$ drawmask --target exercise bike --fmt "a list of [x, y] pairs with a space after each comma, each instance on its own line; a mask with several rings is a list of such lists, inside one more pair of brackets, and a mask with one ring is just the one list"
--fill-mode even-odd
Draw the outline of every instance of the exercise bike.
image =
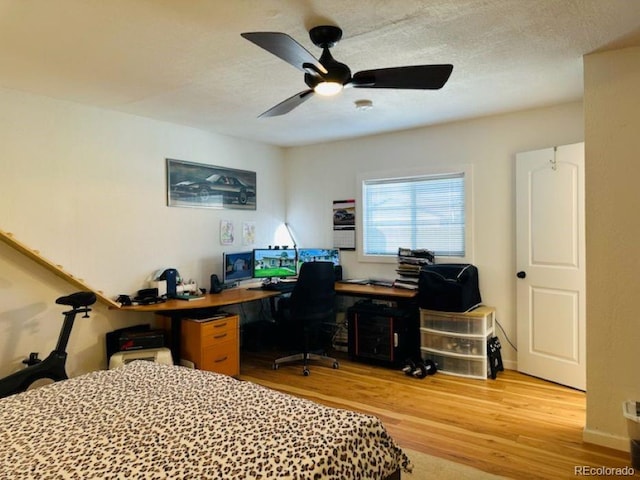
[[38, 353], [32, 352], [28, 359], [22, 360], [27, 367], [0, 380], [0, 398], [26, 391], [36, 380], [47, 379], [58, 381], [68, 379], [65, 366], [67, 355], [66, 349], [76, 314], [84, 313], [83, 318], [89, 318], [90, 306], [96, 302], [96, 295], [92, 292], [77, 292], [72, 294], [58, 298], [56, 304], [71, 306], [71, 310], [63, 312], [64, 320], [55, 349], [43, 360], [38, 358]]

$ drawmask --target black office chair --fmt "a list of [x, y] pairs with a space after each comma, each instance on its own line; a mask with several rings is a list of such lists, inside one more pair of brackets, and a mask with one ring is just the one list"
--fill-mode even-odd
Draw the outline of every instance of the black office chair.
[[321, 361], [330, 364], [335, 369], [339, 368], [339, 364], [336, 359], [326, 356], [323, 345], [317, 348], [319, 343], [329, 343], [332, 331], [335, 327], [335, 292], [334, 288], [335, 280], [334, 266], [332, 262], [308, 262], [302, 264], [295, 287], [289, 297], [280, 299], [278, 303], [278, 324], [283, 327], [285, 335], [291, 336], [302, 343], [302, 352], [279, 358], [274, 361], [273, 368], [277, 370], [280, 364], [303, 361], [303, 375], [308, 376], [310, 372], [308, 368], [308, 360]]

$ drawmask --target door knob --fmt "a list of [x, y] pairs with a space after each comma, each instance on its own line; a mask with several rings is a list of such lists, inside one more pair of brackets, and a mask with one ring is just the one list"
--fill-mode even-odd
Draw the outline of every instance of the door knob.
[[524, 271], [521, 271], [517, 272], [516, 276], [521, 279], [524, 279], [526, 276], [526, 272]]

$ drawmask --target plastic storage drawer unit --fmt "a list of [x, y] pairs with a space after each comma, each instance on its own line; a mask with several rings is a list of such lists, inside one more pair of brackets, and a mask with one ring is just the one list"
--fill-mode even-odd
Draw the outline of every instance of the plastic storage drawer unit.
[[473, 378], [487, 379], [489, 367], [487, 352], [487, 340], [494, 334], [495, 311], [493, 307], [481, 306], [471, 311], [463, 313], [453, 312], [448, 312], [420, 309], [420, 324], [421, 354], [423, 358], [432, 360], [438, 364], [438, 371], [449, 374]]

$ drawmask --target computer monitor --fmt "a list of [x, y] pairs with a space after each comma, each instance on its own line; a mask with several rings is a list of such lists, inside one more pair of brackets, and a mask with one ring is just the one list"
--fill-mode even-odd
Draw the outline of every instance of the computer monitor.
[[297, 255], [295, 249], [253, 249], [253, 256], [254, 278], [281, 278], [297, 276]]
[[336, 266], [340, 265], [340, 255], [338, 249], [330, 249], [308, 248], [303, 248], [298, 250], [298, 261], [299, 265], [303, 263], [317, 261], [328, 261], [332, 262]]
[[253, 278], [253, 252], [251, 250], [247, 251], [234, 253], [223, 253], [223, 283], [227, 284], [241, 281]]

